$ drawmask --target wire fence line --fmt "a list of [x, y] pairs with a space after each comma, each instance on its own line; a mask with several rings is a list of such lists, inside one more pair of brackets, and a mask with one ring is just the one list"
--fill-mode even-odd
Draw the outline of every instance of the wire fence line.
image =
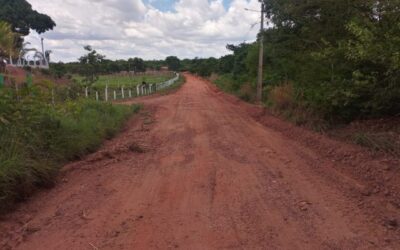
[[164, 89], [169, 87], [178, 81], [180, 76], [177, 72], [173, 78], [164, 82], [151, 84], [140, 84], [135, 87], [126, 87], [124, 86], [116, 88], [107, 86], [101, 89], [98, 88], [94, 89], [90, 89], [89, 87], [85, 87], [84, 92], [84, 97], [94, 99], [97, 101], [111, 101], [124, 99], [128, 99], [143, 96], [150, 95]]
[[54, 105], [59, 103], [63, 103], [72, 100], [82, 99], [87, 99], [99, 101], [110, 102], [118, 100], [128, 99], [150, 95], [169, 87], [178, 81], [181, 76], [176, 72], [174, 77], [164, 82], [148, 84], [141, 84], [134, 86], [121, 86], [117, 87], [112, 85], [110, 88], [107, 84], [105, 87], [96, 86], [88, 87], [83, 87], [79, 84], [65, 85], [56, 85], [50, 82], [46, 82], [35, 84], [27, 82], [20, 84], [13, 83], [13, 84], [6, 86], [0, 86], [0, 100], [3, 95], [10, 95], [17, 102], [26, 97], [31, 97]]

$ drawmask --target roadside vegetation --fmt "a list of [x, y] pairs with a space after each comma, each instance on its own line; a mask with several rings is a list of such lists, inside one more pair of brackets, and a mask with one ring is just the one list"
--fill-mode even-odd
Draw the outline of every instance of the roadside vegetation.
[[[29, 34], [29, 28], [41, 33], [54, 28], [55, 24], [50, 17], [33, 11], [30, 4], [24, 0], [12, 1], [1, 1], [8, 11], [4, 13], [0, 10], [0, 72], [2, 81], [0, 85], [0, 213], [12, 208], [15, 203], [26, 199], [38, 188], [52, 186], [61, 167], [69, 161], [76, 160], [96, 150], [104, 140], [113, 137], [121, 128], [126, 120], [140, 109], [139, 105], [129, 106], [94, 101], [93, 91], [100, 91], [99, 96], [104, 95], [104, 87], [108, 84], [111, 97], [111, 91], [121, 91], [121, 87], [133, 89], [138, 83], [160, 83], [172, 78], [174, 74], [166, 69], [157, 71], [165, 66], [158, 61], [147, 62], [137, 57], [126, 60], [108, 60], [89, 45], [84, 47], [85, 54], [73, 63], [52, 63], [49, 70], [25, 68], [6, 68], [4, 62], [11, 56], [16, 56], [23, 45], [23, 36]], [[91, 94], [86, 100], [84, 90], [86, 86]], [[32, 19], [26, 20], [20, 18], [25, 15], [31, 15]], [[171, 64], [176, 63], [176, 59], [172, 57]]]
[[185, 85], [186, 79], [184, 75], [180, 74], [179, 77], [179, 79], [172, 85], [171, 86], [161, 90], [157, 92], [158, 94], [165, 95], [173, 93], [181, 88], [184, 83]]
[[104, 140], [112, 137], [121, 127], [131, 114], [138, 111], [138, 106], [122, 106], [80, 99], [70, 99], [64, 102], [53, 105], [48, 102], [50, 98], [49, 94], [36, 87], [24, 89], [17, 98], [14, 91], [5, 89], [0, 92], [0, 211], [4, 211], [17, 201], [24, 200], [38, 187], [47, 187], [52, 185], [61, 166], [68, 161], [77, 159], [95, 150]]
[[[265, 53], [263, 103], [272, 112], [299, 125], [307, 126], [318, 131], [343, 133], [337, 129], [349, 130], [343, 126], [363, 123], [367, 125], [359, 127], [358, 135], [348, 135], [352, 142], [385, 152], [399, 152], [400, 134], [393, 124], [398, 124], [400, 112], [400, 0], [384, 1], [369, 0], [365, 1], [323, 0], [299, 1], [264, 0], [269, 25], [263, 33]], [[226, 46], [232, 54], [217, 58], [196, 58], [191, 60], [185, 59], [180, 62], [180, 68], [210, 79], [222, 90], [236, 95], [244, 100], [251, 102], [255, 100], [259, 46], [257, 42]], [[386, 127], [395, 128], [384, 131], [376, 132], [371, 124], [386, 122]]]
[[[267, 12], [271, 25], [265, 31], [265, 52], [264, 103], [276, 111], [295, 114], [301, 109], [331, 123], [348, 122], [358, 119], [373, 118], [398, 115], [400, 111], [400, 42], [400, 1], [341, 1], [333, 0], [291, 1], [265, 1]], [[215, 73], [219, 75], [215, 80], [216, 84], [229, 92], [241, 94], [247, 99], [253, 100], [252, 96], [246, 96], [247, 86], [254, 89], [257, 75], [258, 42], [248, 44], [230, 45], [226, 46], [233, 54], [218, 58], [198, 59], [182, 61], [183, 69], [208, 77]]]

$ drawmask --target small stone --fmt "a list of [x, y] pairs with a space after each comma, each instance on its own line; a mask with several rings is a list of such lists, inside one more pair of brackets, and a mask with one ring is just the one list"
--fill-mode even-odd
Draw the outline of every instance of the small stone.
[[30, 223], [29, 223], [26, 225], [25, 232], [29, 233], [27, 234], [32, 234], [41, 230], [41, 228], [37, 225]]
[[391, 218], [392, 219], [387, 219], [384, 223], [385, 226], [389, 229], [394, 229], [398, 227], [398, 223], [397, 219]]
[[300, 210], [305, 211], [309, 210], [308, 209], [308, 205], [311, 205], [311, 203], [306, 201], [301, 201], [300, 203], [299, 201], [299, 206]]
[[114, 159], [115, 158], [111, 153], [106, 151], [107, 152], [103, 152], [102, 155], [104, 158], [110, 159]]
[[363, 196], [371, 196], [372, 193], [370, 189], [366, 188], [362, 190], [361, 193]]

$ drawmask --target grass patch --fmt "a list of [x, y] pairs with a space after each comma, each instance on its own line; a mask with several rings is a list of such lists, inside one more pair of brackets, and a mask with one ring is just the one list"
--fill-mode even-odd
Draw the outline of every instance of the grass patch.
[[379, 133], [357, 132], [352, 137], [352, 141], [357, 144], [371, 149], [377, 151], [385, 152], [390, 154], [394, 156], [400, 157], [400, 142], [395, 139], [396, 137], [385, 132]]
[[129, 106], [115, 105], [87, 100], [73, 100], [54, 106], [50, 105], [43, 101], [39, 91], [21, 96], [18, 102], [12, 93], [2, 91], [0, 95], [0, 212], [4, 212], [17, 202], [25, 199], [30, 196], [36, 188], [52, 186], [59, 169], [68, 161], [76, 159], [96, 150], [106, 138], [110, 138], [116, 134], [131, 114], [139, 111], [139, 106]]
[[255, 86], [251, 85], [252, 80], [245, 77], [235, 77], [231, 74], [216, 75], [214, 74], [210, 76], [210, 81], [214, 83], [217, 87], [225, 92], [232, 94], [247, 102], [255, 102], [255, 95], [256, 91]]
[[[99, 78], [93, 85], [93, 87], [98, 88], [103, 88], [107, 86], [107, 85], [111, 88], [119, 88], [123, 86], [128, 88], [130, 87], [134, 87], [142, 83], [143, 81], [149, 84], [159, 83], [164, 82], [172, 78], [173, 78], [173, 73], [169, 74], [155, 75], [143, 75], [133, 76], [111, 75], [105, 75], [99, 76]], [[77, 76], [72, 77], [79, 82], [83, 81], [84, 77]]]
[[181, 88], [182, 85], [186, 82], [186, 78], [181, 73], [179, 76], [179, 79], [172, 85], [167, 88], [157, 91], [160, 95], [164, 95], [171, 94], [171, 93], [176, 91]]

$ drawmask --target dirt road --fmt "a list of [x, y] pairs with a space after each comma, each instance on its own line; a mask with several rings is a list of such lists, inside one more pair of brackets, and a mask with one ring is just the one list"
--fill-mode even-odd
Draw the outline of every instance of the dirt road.
[[[398, 162], [373, 156], [354, 146], [346, 145], [292, 126], [262, 113], [259, 109], [220, 92], [204, 80], [188, 75], [187, 82], [179, 91], [170, 95], [144, 98], [145, 108], [139, 117], [134, 118], [117, 138], [107, 142], [99, 151], [78, 162], [67, 165], [55, 188], [41, 192], [0, 222], [0, 249], [6, 249], [199, 249], [400, 249], [398, 222], [399, 217], [398, 196], [399, 172], [390, 165]], [[373, 165], [376, 169], [364, 170]]]

